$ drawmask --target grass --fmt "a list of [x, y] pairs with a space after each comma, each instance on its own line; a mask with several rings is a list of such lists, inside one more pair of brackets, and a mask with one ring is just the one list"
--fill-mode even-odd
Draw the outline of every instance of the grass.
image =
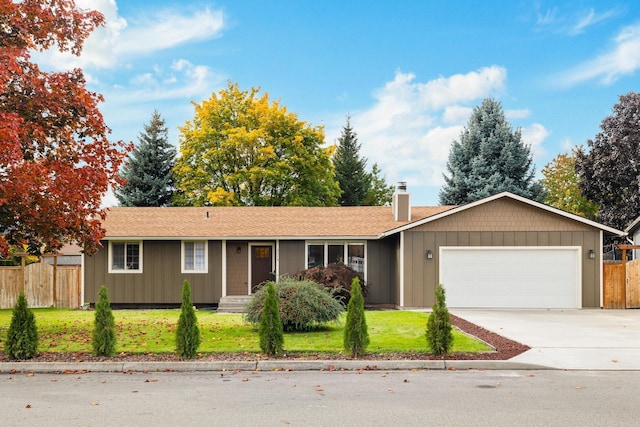
[[[180, 310], [113, 310], [117, 331], [116, 352], [121, 353], [173, 353], [175, 349], [175, 332]], [[426, 352], [425, 330], [428, 313], [405, 311], [366, 311], [366, 317], [371, 343], [368, 348], [369, 353]], [[94, 311], [58, 309], [33, 309], [38, 327], [40, 339], [39, 352], [90, 352], [94, 318]], [[240, 314], [219, 314], [214, 311], [203, 310], [197, 312], [201, 336], [200, 353], [221, 353], [225, 352], [244, 353], [260, 353], [257, 329], [245, 322]], [[342, 318], [341, 324], [331, 324], [326, 327], [307, 332], [285, 333], [285, 348], [288, 353], [341, 353], [344, 326]], [[491, 350], [485, 344], [455, 330], [453, 352], [473, 353]], [[0, 349], [4, 350], [4, 344], [11, 318], [11, 310], [0, 310]]]

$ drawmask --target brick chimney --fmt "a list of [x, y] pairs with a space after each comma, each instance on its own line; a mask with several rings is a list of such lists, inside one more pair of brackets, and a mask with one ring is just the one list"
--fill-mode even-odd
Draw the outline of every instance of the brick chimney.
[[397, 186], [396, 190], [393, 195], [392, 202], [392, 209], [395, 221], [410, 221], [411, 216], [410, 193], [407, 192], [407, 186], [406, 182], [399, 182]]

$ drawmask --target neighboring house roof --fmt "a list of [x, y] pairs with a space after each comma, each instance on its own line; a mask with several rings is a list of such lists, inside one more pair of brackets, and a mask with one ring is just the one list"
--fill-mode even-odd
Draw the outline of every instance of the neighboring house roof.
[[452, 215], [454, 215], [461, 212], [502, 198], [507, 198], [521, 202], [526, 204], [561, 216], [584, 224], [601, 230], [609, 233], [621, 236], [626, 234], [624, 232], [587, 219], [535, 201], [507, 192], [503, 192], [498, 194], [463, 205], [452, 208], [442, 212], [407, 224], [401, 225], [384, 233], [385, 236], [391, 235], [400, 232]]
[[640, 217], [637, 217], [632, 223], [626, 227], [624, 231], [628, 234], [629, 234], [633, 235], [640, 227]]
[[[365, 207], [159, 207], [110, 207], [102, 224], [106, 231], [105, 240], [113, 240], [131, 238], [138, 238], [154, 240], [185, 238], [235, 239], [266, 238], [289, 239], [312, 238], [378, 238], [386, 231], [408, 223], [395, 221], [390, 206], [369, 206]], [[411, 221], [417, 221], [447, 211], [452, 206], [418, 207], [412, 206], [411, 211]]]

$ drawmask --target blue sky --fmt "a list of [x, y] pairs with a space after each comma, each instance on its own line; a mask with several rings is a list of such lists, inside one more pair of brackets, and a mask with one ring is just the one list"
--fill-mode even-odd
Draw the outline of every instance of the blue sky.
[[[324, 126], [328, 145], [336, 142], [348, 113], [369, 166], [377, 161], [389, 183], [407, 181], [413, 205], [436, 205], [451, 142], [458, 138], [473, 108], [488, 96], [500, 101], [513, 128], [521, 128], [524, 142], [531, 145], [537, 172], [557, 155], [594, 137], [620, 95], [640, 89], [640, 4], [636, 1], [437, 1], [257, 1], [75, 0], [80, 7], [102, 11], [108, 24], [91, 35], [80, 58], [49, 52], [36, 58], [47, 69], [64, 69], [79, 65], [84, 69], [90, 89], [103, 94], [106, 101], [100, 106], [114, 139], [137, 142], [137, 136], [156, 108], [168, 122], [170, 142], [179, 145], [179, 127], [195, 115], [191, 101], [200, 102], [226, 86], [227, 81], [237, 82], [243, 90], [258, 86], [310, 124]], [[116, 203], [112, 195], [106, 196], [105, 205]]]

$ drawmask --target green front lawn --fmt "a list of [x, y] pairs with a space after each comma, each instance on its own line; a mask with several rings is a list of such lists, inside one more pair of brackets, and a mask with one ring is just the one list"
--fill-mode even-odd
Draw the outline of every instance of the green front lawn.
[[[173, 353], [175, 349], [175, 332], [180, 310], [113, 310], [117, 329], [117, 352], [134, 353]], [[428, 313], [405, 311], [366, 311], [366, 317], [370, 339], [369, 353], [426, 352], [425, 330]], [[35, 315], [40, 337], [40, 352], [92, 352], [91, 344], [94, 315], [93, 311], [57, 309], [33, 309]], [[243, 320], [241, 314], [218, 314], [214, 311], [202, 310], [197, 312], [202, 341], [199, 349], [199, 353], [243, 352], [260, 353], [257, 330]], [[344, 324], [344, 317], [341, 324], [333, 324], [323, 329], [306, 332], [285, 333], [285, 348], [288, 353], [341, 353]], [[453, 352], [481, 352], [491, 350], [485, 344], [455, 330]], [[0, 350], [4, 350], [4, 343], [11, 318], [11, 310], [0, 310]]]

